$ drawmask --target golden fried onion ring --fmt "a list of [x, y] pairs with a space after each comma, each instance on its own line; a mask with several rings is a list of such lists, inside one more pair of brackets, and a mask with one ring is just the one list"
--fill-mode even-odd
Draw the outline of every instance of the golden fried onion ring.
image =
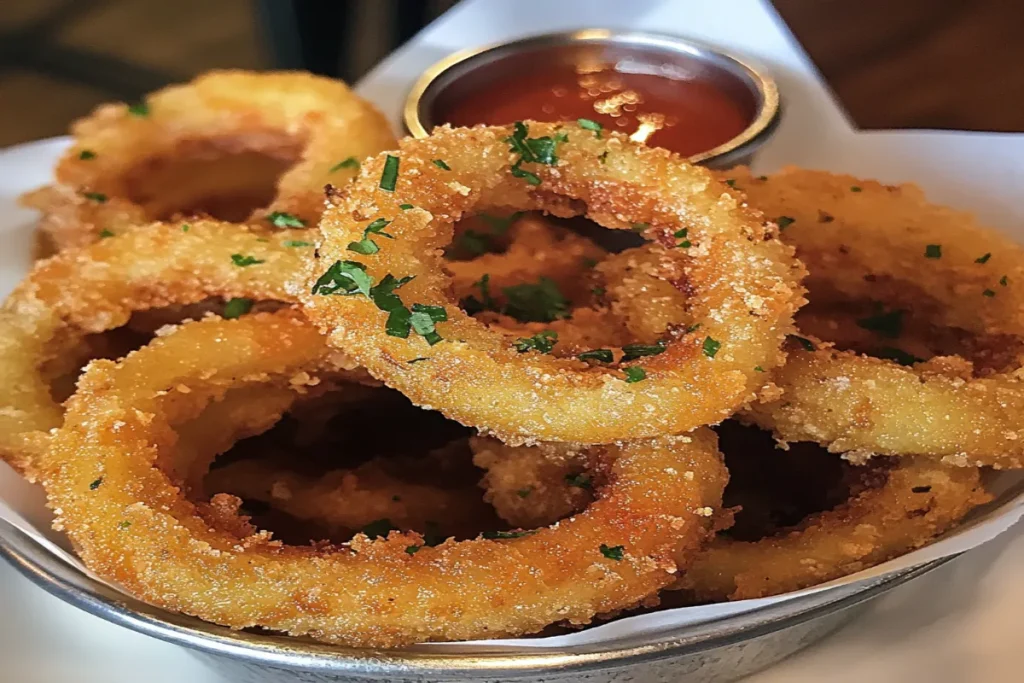
[[[344, 196], [333, 197], [320, 225], [324, 238], [306, 302], [309, 314], [330, 336], [330, 342], [354, 356], [375, 376], [419, 404], [431, 407], [460, 422], [487, 430], [506, 441], [542, 440], [596, 443], [682, 432], [723, 419], [762, 385], [765, 371], [781, 363], [780, 341], [790, 331], [794, 309], [801, 303], [800, 265], [776, 238], [774, 226], [744, 204], [743, 196], [664, 150], [642, 147], [612, 132], [599, 138], [574, 126], [530, 122], [527, 127], [436, 128], [430, 138], [404, 141], [396, 154], [373, 157]], [[663, 273], [676, 272], [675, 285], [688, 293], [689, 313], [699, 328], [680, 326], [667, 330], [664, 352], [624, 364], [591, 364], [515, 348], [514, 341], [465, 314], [451, 298], [439, 251], [452, 240], [452, 223], [463, 215], [493, 206], [546, 211], [564, 216], [583, 214], [609, 228], [628, 229], [635, 225], [657, 243], [640, 248], [656, 253]], [[435, 331], [443, 341], [430, 345], [432, 325], [419, 323], [429, 336], [392, 337], [384, 332], [393, 300], [375, 302], [370, 296], [328, 296], [352, 290], [343, 279], [353, 269], [360, 269], [363, 290], [392, 278], [414, 278], [397, 291], [403, 304], [438, 319]], [[509, 136], [517, 136], [520, 145], [569, 137], [556, 145], [556, 164], [531, 163], [524, 172], [520, 155], [509, 152]], [[379, 244], [379, 251], [364, 256], [349, 247], [366, 239]], [[371, 233], [385, 221], [388, 238]]]
[[176, 304], [190, 304], [212, 297], [294, 301], [303, 254], [313, 250], [305, 230], [285, 230], [275, 233], [272, 240], [239, 225], [207, 220], [191, 221], [186, 232], [180, 224], [156, 224], [106, 239], [80, 250], [71, 250], [39, 263], [5, 300], [0, 315], [0, 457], [31, 478], [31, 462], [46, 445], [48, 431], [61, 424], [63, 410], [51, 395], [48, 378], [41, 369], [50, 360], [73, 354], [85, 335], [123, 327], [133, 312]]
[[58, 520], [91, 570], [150, 603], [236, 628], [259, 626], [352, 646], [387, 647], [429, 640], [457, 640], [535, 632], [554, 621], [588, 622], [594, 615], [636, 604], [674, 579], [679, 551], [703, 540], [708, 528], [707, 504], [720, 497], [726, 476], [713, 431], [604, 448], [593, 466], [608, 483], [596, 491], [597, 500], [582, 513], [551, 527], [498, 540], [451, 541], [425, 548], [420, 534], [392, 532], [387, 539], [372, 540], [360, 534], [351, 542], [330, 548], [283, 546], [258, 533], [241, 539], [226, 529], [212, 528], [154, 463], [158, 453], [174, 448], [174, 427], [229, 390], [257, 383], [299, 387], [316, 383], [315, 372], [327, 350], [314, 328], [286, 314], [255, 314], [235, 320], [210, 319], [187, 324], [116, 363], [100, 360], [90, 365], [68, 407], [68, 419], [46, 454], [44, 484]]
[[[883, 302], [888, 310], [906, 310], [938, 327], [957, 328], [971, 334], [1024, 338], [1024, 249], [1002, 236], [978, 226], [971, 216], [927, 203], [915, 186], [888, 186], [847, 176], [789, 168], [766, 179], [755, 179], [738, 170], [731, 172], [754, 204], [774, 218], [790, 221], [782, 236], [808, 265], [811, 303], [820, 297]], [[826, 347], [808, 351], [795, 343], [788, 361], [771, 378], [784, 392], [775, 400], [755, 406], [745, 417], [787, 441], [817, 441], [835, 452], [940, 458], [946, 463], [965, 466], [1024, 467], [1024, 383], [1020, 358], [1001, 372], [978, 376], [970, 362], [958, 357], [938, 357], [911, 367]]]
[[286, 225], [297, 228], [296, 219], [314, 227], [322, 209], [324, 184], [346, 182], [358, 169], [358, 160], [397, 144], [385, 119], [372, 105], [354, 94], [343, 82], [299, 72], [253, 72], [226, 70], [206, 73], [190, 83], [170, 86], [149, 95], [141, 105], [106, 104], [72, 126], [74, 143], [57, 164], [55, 185], [25, 196], [24, 202], [45, 214], [40, 226], [59, 249], [91, 243], [109, 232], [118, 233], [133, 225], [206, 211], [231, 221], [246, 219], [247, 207], [260, 206], [251, 218], [264, 218], [276, 212], [291, 215]]

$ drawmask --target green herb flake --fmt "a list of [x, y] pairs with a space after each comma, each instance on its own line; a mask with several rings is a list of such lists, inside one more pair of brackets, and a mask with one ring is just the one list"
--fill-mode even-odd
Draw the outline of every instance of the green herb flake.
[[766, 181], [768, 180], [768, 176], [764, 175], [761, 175], [756, 178], [760, 181]]
[[223, 315], [224, 319], [236, 319], [250, 311], [254, 303], [252, 299], [246, 298], [239, 298], [235, 297], [228, 300], [225, 305]]
[[666, 347], [664, 343], [660, 342], [654, 345], [632, 344], [623, 346], [624, 355], [621, 362], [628, 362], [643, 357], [659, 355], [665, 351]]
[[641, 233], [647, 230], [650, 226], [650, 224], [646, 222], [636, 222], [631, 225], [631, 230], [635, 232]]
[[89, 489], [93, 491], [99, 488], [103, 481], [103, 477], [100, 477], [95, 480], [89, 484]]
[[318, 278], [311, 291], [315, 295], [350, 295], [359, 292], [369, 297], [372, 284], [370, 276], [365, 272], [365, 266], [357, 262], [349, 261], [336, 261], [325, 273]]
[[517, 161], [517, 163], [511, 167], [510, 171], [513, 177], [525, 179], [528, 184], [534, 186], [539, 186], [542, 180], [535, 174], [531, 172], [523, 170]]
[[880, 312], [874, 315], [856, 320], [856, 324], [863, 329], [873, 332], [881, 336], [893, 339], [897, 338], [901, 335], [903, 328], [903, 317], [905, 312], [902, 310], [894, 310], [887, 312]]
[[292, 248], [309, 247], [314, 246], [313, 243], [305, 241], [299, 240], [286, 240], [281, 244], [285, 247]]
[[364, 526], [361, 530], [362, 533], [371, 539], [382, 538], [386, 538], [390, 532], [399, 530], [398, 527], [393, 526], [390, 520], [386, 518], [382, 518], [371, 522]]
[[625, 383], [634, 383], [642, 381], [647, 378], [646, 370], [640, 367], [630, 367], [623, 369], [625, 376]]
[[236, 253], [231, 255], [231, 259], [233, 264], [240, 267], [247, 267], [253, 265], [265, 263], [265, 260], [258, 259], [253, 256]]
[[505, 217], [491, 215], [486, 213], [482, 213], [478, 215], [479, 219], [487, 224], [493, 233], [501, 235], [507, 232], [513, 224], [521, 218], [526, 213], [522, 211], [517, 211]]
[[183, 224], [181, 228], [184, 233], [190, 232], [189, 231], [191, 227], [190, 224]]
[[128, 106], [127, 110], [129, 114], [139, 117], [147, 117], [150, 113], [149, 105], [145, 101], [134, 103]]
[[936, 259], [941, 258], [942, 254], [941, 249], [941, 245], [935, 244], [926, 245], [925, 252], [925, 258]]
[[988, 262], [992, 255], [991, 253], [987, 253], [976, 259], [974, 263], [983, 264]]
[[724, 181], [729, 187], [734, 188], [736, 187], [736, 179], [727, 179]]
[[382, 189], [389, 192], [394, 192], [396, 185], [399, 172], [399, 167], [400, 161], [399, 157], [387, 154], [379, 186]]
[[447, 171], [451, 171], [450, 166], [444, 161], [440, 159], [435, 159], [431, 161], [437, 167]]
[[361, 164], [357, 158], [353, 156], [351, 156], [337, 163], [328, 170], [328, 173], [333, 173], [339, 170], [351, 168], [354, 169], [359, 169]]
[[559, 290], [557, 283], [549, 278], [541, 277], [536, 284], [525, 283], [507, 287], [502, 290], [507, 299], [507, 303], [502, 312], [514, 318], [520, 322], [550, 322], [568, 317], [570, 309], [570, 303]]
[[535, 186], [540, 184], [540, 178], [536, 175], [521, 168], [522, 163], [536, 163], [548, 165], [553, 165], [557, 163], [557, 144], [567, 141], [568, 137], [563, 133], [559, 133], [551, 137], [547, 136], [536, 138], [528, 138], [528, 128], [522, 121], [518, 121], [513, 124], [513, 134], [504, 139], [510, 146], [510, 151], [519, 155], [519, 159], [511, 166], [510, 173], [515, 177], [524, 179], [530, 184]]
[[130, 521], [124, 520], [120, 522], [119, 522], [117, 526], [118, 530], [126, 530], [130, 527], [132, 523]]
[[520, 538], [532, 535], [538, 532], [540, 530], [522, 530], [518, 531], [486, 531], [481, 534], [482, 538], [490, 540], [503, 540]]
[[806, 338], [796, 335], [791, 334], [787, 335], [787, 339], [793, 340], [801, 346], [804, 350], [809, 351], [813, 351], [817, 348], [812, 341]]
[[996, 293], [996, 292], [990, 289], [985, 289], [982, 293], [983, 296], [991, 298], [991, 297], [995, 297]]
[[93, 150], [85, 149], [80, 151], [78, 158], [81, 160], [90, 160], [95, 159], [97, 155]]
[[405, 553], [411, 555], [415, 554], [424, 547], [420, 545], [410, 545], [405, 548]]
[[400, 205], [399, 204], [399, 208], [404, 211], [409, 210], [414, 208], [414, 204], [405, 203]]
[[775, 220], [781, 232], [795, 222], [795, 219], [789, 216], [779, 216]]
[[489, 286], [490, 278], [490, 274], [484, 274], [479, 281], [473, 283], [472, 287], [479, 289], [481, 293], [481, 298], [479, 299], [472, 295], [464, 298], [460, 302], [460, 306], [465, 310], [468, 315], [474, 315], [483, 311], [496, 309], [496, 303], [491, 295]]
[[584, 118], [580, 118], [576, 121], [580, 127], [585, 130], [594, 131], [596, 139], [601, 139], [603, 127], [600, 123]]
[[103, 229], [99, 234], [99, 239], [104, 239], [109, 238], [115, 236], [115, 233], [108, 229]]
[[620, 545], [616, 546], [609, 546], [605, 544], [601, 544], [600, 551], [603, 556], [611, 560], [620, 561], [624, 559], [624, 546]]
[[104, 203], [108, 201], [108, 196], [105, 194], [97, 192], [83, 192], [82, 195], [85, 198], [98, 203]]
[[859, 186], [852, 186], [849, 188], [851, 192], [858, 193], [862, 192], [862, 188]]
[[1008, 276], [1005, 275], [1000, 278], [999, 283], [1000, 285], [1004, 287], [1008, 285]]
[[602, 286], [593, 286], [590, 291], [593, 295], [599, 297], [604, 296], [607, 292], [606, 288]]
[[267, 220], [276, 227], [281, 228], [301, 228], [306, 227], [306, 222], [293, 214], [275, 211], [267, 215]]
[[521, 489], [516, 491], [516, 493], [519, 498], [524, 499], [530, 496], [532, 492], [532, 488]]
[[687, 238], [688, 234], [688, 228], [684, 228], [672, 234], [675, 238], [683, 240], [676, 245], [679, 248], [689, 248], [692, 246], [692, 242]]
[[518, 352], [523, 353], [531, 350], [535, 350], [541, 353], [550, 353], [558, 341], [558, 335], [556, 331], [546, 330], [530, 337], [518, 338], [513, 344], [514, 347]]
[[582, 352], [577, 356], [580, 360], [587, 361], [592, 361], [604, 363], [609, 363], [613, 362], [614, 358], [612, 351], [608, 349], [595, 349]]
[[591, 479], [586, 473], [580, 473], [576, 474], [569, 474], [565, 476], [565, 483], [569, 486], [586, 490], [593, 490], [593, 484]]
[[702, 350], [705, 356], [709, 358], [715, 358], [721, 347], [721, 342], [717, 341], [709, 336], [705, 338], [702, 344]]
[[605, 151], [601, 153], [598, 157], [599, 161], [603, 164], [606, 164], [608, 158], [609, 152], [610, 151], [606, 150]]
[[760, 365], [754, 367], [754, 371], [760, 373], [764, 373], [765, 371]]
[[409, 321], [413, 331], [422, 336], [431, 346], [443, 340], [435, 329], [435, 323], [447, 321], [447, 314], [445, 308], [441, 306], [419, 304], [417, 303], [412, 305]]

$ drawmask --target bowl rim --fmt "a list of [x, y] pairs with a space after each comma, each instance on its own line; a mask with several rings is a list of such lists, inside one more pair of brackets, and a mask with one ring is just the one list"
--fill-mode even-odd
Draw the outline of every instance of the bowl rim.
[[743, 73], [752, 84], [759, 101], [754, 117], [745, 129], [729, 140], [709, 150], [687, 157], [691, 163], [703, 163], [727, 157], [737, 157], [754, 147], [760, 146], [775, 131], [781, 115], [782, 104], [777, 82], [765, 70], [747, 59], [713, 44], [683, 36], [664, 33], [600, 28], [584, 28], [575, 30], [534, 34], [454, 52], [425, 69], [414, 83], [406, 97], [402, 112], [403, 127], [414, 137], [423, 138], [430, 134], [420, 119], [419, 110], [422, 99], [434, 82], [447, 72], [490, 53], [518, 48], [540, 47], [576, 43], [603, 43], [644, 46], [688, 53], [695, 56], [708, 55], [726, 62]]
[[107, 621], [155, 638], [205, 653], [279, 669], [323, 672], [376, 679], [383, 675], [477, 679], [481, 677], [529, 677], [556, 672], [582, 672], [623, 667], [669, 657], [684, 656], [719, 648], [777, 631], [863, 603], [947, 563], [953, 556], [853, 584], [826, 590], [805, 597], [698, 624], [671, 629], [629, 642], [582, 646], [571, 652], [555, 650], [526, 654], [503, 651], [441, 651], [422, 646], [389, 650], [352, 648], [329, 645], [295, 637], [232, 630], [185, 615], [173, 613], [138, 601], [91, 577], [62, 560], [6, 520], [0, 519], [0, 556], [31, 581], [64, 602]]

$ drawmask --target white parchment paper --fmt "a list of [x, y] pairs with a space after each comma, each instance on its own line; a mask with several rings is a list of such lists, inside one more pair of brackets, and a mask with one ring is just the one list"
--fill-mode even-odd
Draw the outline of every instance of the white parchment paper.
[[[775, 74], [784, 98], [785, 116], [776, 136], [757, 159], [756, 168], [767, 171], [788, 164], [845, 172], [890, 182], [914, 181], [924, 188], [932, 200], [976, 212], [985, 223], [1003, 229], [1024, 243], [1024, 212], [1018, 194], [1024, 182], [1024, 136], [930, 131], [856, 131], [774, 11], [759, 0], [706, 1], [652, 0], [578, 0], [554, 2], [547, 0], [466, 0], [388, 58], [358, 85], [359, 93], [377, 103], [400, 130], [400, 110], [407, 90], [423, 69], [454, 51], [532, 33], [592, 27], [625, 28], [675, 34], [705, 40], [753, 58]], [[622, 619], [576, 633], [557, 637], [429, 645], [433, 648], [473, 647], [521, 650], [566, 648], [652, 633], [713, 620], [870, 579], [975, 548], [1010, 529], [1024, 514], [1024, 475], [1008, 473], [994, 479], [993, 486], [1000, 495], [996, 502], [976, 512], [963, 527], [932, 545], [850, 577], [788, 595], [710, 606], [676, 609]], [[15, 196], [49, 181], [53, 164], [67, 141], [55, 139], [0, 151], [0, 240], [0, 294], [9, 291], [29, 267], [35, 215], [15, 205]], [[0, 518], [22, 530], [62, 559], [88, 573], [70, 550], [65, 537], [51, 530], [41, 491], [0, 464]]]

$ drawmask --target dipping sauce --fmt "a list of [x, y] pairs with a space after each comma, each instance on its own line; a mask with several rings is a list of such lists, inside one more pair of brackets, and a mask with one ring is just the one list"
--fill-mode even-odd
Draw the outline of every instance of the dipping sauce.
[[745, 105], [711, 80], [680, 80], [661, 75], [615, 71], [611, 65], [581, 66], [552, 64], [544, 68], [486, 83], [455, 101], [446, 102], [437, 112], [438, 121], [460, 126], [481, 124], [502, 125], [525, 119], [544, 121], [574, 121], [583, 118], [598, 122], [606, 129], [632, 135], [633, 139], [689, 156], [708, 151], [732, 139], [746, 129], [755, 115], [752, 105]]

